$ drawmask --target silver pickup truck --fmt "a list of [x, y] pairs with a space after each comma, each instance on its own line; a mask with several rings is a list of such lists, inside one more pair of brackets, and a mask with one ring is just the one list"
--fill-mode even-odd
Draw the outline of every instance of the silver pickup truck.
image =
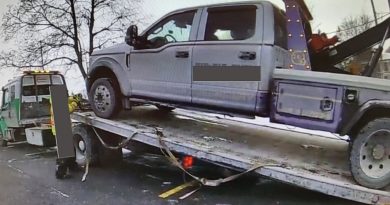
[[[390, 83], [386, 80], [367, 77], [332, 73], [294, 70], [292, 62], [302, 62], [303, 68], [309, 68], [304, 57], [295, 54], [307, 55], [308, 51], [296, 52], [287, 45], [292, 36], [288, 29], [292, 24], [302, 29], [301, 19], [292, 20], [280, 9], [268, 2], [257, 1], [212, 5], [179, 10], [168, 14], [152, 25], [139, 35], [136, 25], [129, 27], [125, 43], [94, 52], [91, 56], [87, 82], [90, 103], [97, 116], [110, 119], [121, 110], [144, 104], [153, 104], [162, 110], [169, 111], [177, 107], [209, 111], [236, 116], [267, 116], [274, 122], [317, 130], [321, 130], [350, 136], [351, 141], [350, 162], [353, 176], [358, 183], [371, 188], [382, 188], [390, 184]], [[295, 8], [299, 4], [287, 4], [286, 9]], [[301, 33], [298, 40], [304, 39], [306, 33]], [[326, 68], [331, 67], [325, 64], [317, 64]], [[344, 53], [338, 52], [338, 59]], [[303, 46], [307, 46], [305, 41], [301, 41]]]
[[94, 105], [94, 110], [98, 116], [108, 118], [114, 115], [124, 103], [120, 103], [123, 96], [132, 98], [130, 104], [144, 101], [158, 105], [162, 109], [169, 109], [177, 106], [194, 107], [216, 111], [253, 116], [267, 113], [267, 106], [257, 99], [268, 96], [271, 76], [273, 69], [287, 67], [285, 59], [288, 54], [286, 47], [286, 32], [282, 29], [275, 31], [275, 24], [281, 24], [277, 27], [283, 28], [285, 24], [283, 14], [270, 3], [266, 2], [246, 3], [223, 4], [206, 7], [192, 8], [176, 11], [165, 16], [154, 24], [138, 37], [136, 45], [130, 46], [124, 43], [110, 48], [94, 52], [91, 57], [89, 75], [87, 86]]

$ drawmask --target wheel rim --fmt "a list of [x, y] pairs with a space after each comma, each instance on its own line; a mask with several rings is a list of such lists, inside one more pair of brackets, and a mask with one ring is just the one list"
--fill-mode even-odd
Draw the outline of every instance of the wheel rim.
[[97, 109], [101, 112], [106, 112], [109, 108], [111, 105], [111, 95], [108, 88], [107, 87], [103, 85], [99, 85], [96, 89], [94, 95], [94, 102], [96, 106]]
[[85, 151], [86, 145], [85, 147], [85, 142], [82, 140], [80, 140], [78, 144], [78, 149], [84, 153]]
[[76, 158], [76, 162], [80, 164], [84, 163], [86, 156], [86, 144], [85, 142], [80, 135], [75, 135], [74, 145], [75, 147]]
[[390, 167], [390, 130], [383, 129], [375, 132], [370, 135], [365, 142], [361, 145], [360, 154], [360, 165], [364, 173], [368, 176], [372, 178], [380, 178], [385, 176], [389, 173]]

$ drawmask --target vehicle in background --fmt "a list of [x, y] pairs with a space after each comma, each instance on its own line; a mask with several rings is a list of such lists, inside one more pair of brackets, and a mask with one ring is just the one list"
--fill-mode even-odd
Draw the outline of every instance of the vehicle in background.
[[51, 132], [50, 125], [50, 91], [49, 89], [51, 85], [60, 85], [65, 84], [64, 78], [58, 71], [45, 71], [26, 71], [21, 75], [9, 81], [2, 89], [2, 102], [0, 116], [0, 136], [2, 140], [2, 145], [6, 147], [8, 142], [28, 141], [31, 144], [42, 146], [55, 146], [55, 139]]

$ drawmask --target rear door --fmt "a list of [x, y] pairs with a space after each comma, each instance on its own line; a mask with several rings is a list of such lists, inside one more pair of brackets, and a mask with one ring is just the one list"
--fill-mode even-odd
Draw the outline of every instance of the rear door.
[[193, 51], [192, 70], [192, 103], [198, 105], [215, 108], [220, 108], [228, 110], [249, 113], [254, 113], [259, 84], [261, 78], [260, 61], [262, 31], [257, 29], [262, 28], [262, 10], [261, 6], [251, 5], [242, 5], [238, 6], [229, 6], [205, 8], [203, 12], [200, 25], [204, 25], [199, 30], [198, 39]]

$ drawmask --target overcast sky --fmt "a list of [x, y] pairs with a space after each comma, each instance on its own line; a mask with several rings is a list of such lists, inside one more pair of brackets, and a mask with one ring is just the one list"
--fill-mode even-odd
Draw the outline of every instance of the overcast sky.
[[[314, 31], [320, 30], [327, 33], [335, 31], [344, 18], [351, 16], [356, 16], [365, 13], [371, 16], [373, 16], [372, 8], [369, 0], [305, 0], [311, 10], [315, 20], [312, 23], [313, 32]], [[140, 0], [144, 2], [143, 10], [145, 11], [145, 16], [149, 16], [151, 18], [147, 22], [152, 22], [169, 12], [181, 8], [212, 3], [227, 2], [234, 2], [238, 0]], [[382, 16], [389, 12], [388, 0], [374, 0], [375, 5], [377, 10], [378, 16]], [[0, 16], [2, 16], [7, 9], [7, 5], [8, 5], [16, 1], [14, 0], [0, 0]], [[9, 71], [0, 70], [0, 86], [4, 85], [4, 84], [12, 73]], [[269, 0], [280, 7], [284, 7], [282, 0]], [[0, 50], [7, 49], [8, 45], [1, 41], [0, 42]]]

